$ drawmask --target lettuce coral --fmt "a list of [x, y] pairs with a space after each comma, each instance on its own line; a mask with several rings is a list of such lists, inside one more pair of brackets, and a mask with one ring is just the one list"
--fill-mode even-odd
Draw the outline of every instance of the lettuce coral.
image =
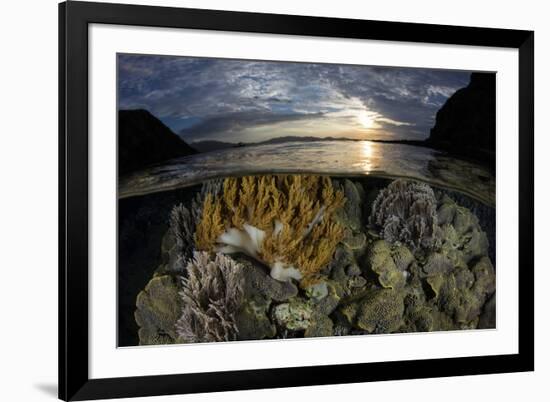
[[[389, 244], [383, 240], [379, 240], [372, 243], [368, 251], [367, 257], [371, 270], [378, 275], [378, 280], [382, 287], [396, 289], [405, 286], [408, 274], [406, 268], [408, 264], [402, 262], [407, 258], [401, 254], [406, 254], [403, 250], [400, 254], [396, 252], [393, 253]], [[394, 259], [401, 263], [399, 267], [394, 260]], [[404, 246], [403, 248], [408, 251]]]
[[175, 344], [178, 336], [175, 329], [175, 324], [178, 319], [182, 306], [182, 302], [178, 296], [179, 289], [179, 282], [172, 275], [160, 275], [152, 278], [143, 290], [138, 295], [136, 301], [136, 310], [134, 314], [135, 320], [139, 328], [138, 334], [140, 345]]
[[183, 289], [180, 293], [182, 301], [182, 313], [176, 324], [176, 329], [180, 342], [204, 342], [231, 341], [237, 339], [238, 330], [235, 317], [242, 303], [243, 281], [243, 267], [229, 257], [222, 254], [216, 254], [213, 259], [208, 252], [194, 252], [193, 257], [188, 263], [186, 268], [188, 276], [182, 280]]
[[398, 331], [401, 325], [404, 311], [404, 301], [405, 292], [388, 289], [372, 289], [365, 292], [362, 298], [342, 305], [339, 312], [344, 320], [356, 328], [367, 333], [390, 333]]
[[229, 177], [224, 180], [222, 192], [218, 195], [210, 193], [205, 196], [202, 208], [202, 214], [195, 233], [195, 244], [198, 250], [214, 251], [225, 253], [241, 252], [257, 260], [270, 267], [272, 278], [282, 281], [293, 279], [300, 280], [303, 288], [318, 281], [319, 273], [331, 260], [336, 246], [343, 237], [343, 228], [333, 218], [334, 212], [345, 204], [344, 192], [335, 190], [329, 177], [310, 175], [267, 175], [262, 176]]

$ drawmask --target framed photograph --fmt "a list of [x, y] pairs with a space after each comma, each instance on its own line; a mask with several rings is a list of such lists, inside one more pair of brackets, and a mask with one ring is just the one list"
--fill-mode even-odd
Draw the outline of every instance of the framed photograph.
[[534, 32], [527, 31], [68, 1], [59, 5], [59, 245], [59, 397], [65, 401], [527, 371], [534, 370], [534, 253], [533, 246]]

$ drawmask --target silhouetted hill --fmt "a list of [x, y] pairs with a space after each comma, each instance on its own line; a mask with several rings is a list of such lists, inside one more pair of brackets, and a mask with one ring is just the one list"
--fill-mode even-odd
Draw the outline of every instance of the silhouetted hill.
[[207, 152], [234, 147], [238, 144], [226, 142], [213, 140], [205, 140], [191, 143], [191, 146], [199, 152]]
[[344, 141], [354, 141], [353, 139], [343, 138], [325, 137], [303, 136], [285, 136], [279, 137], [274, 138], [264, 141], [260, 142], [260, 144], [275, 144], [289, 142], [304, 142], [325, 141], [331, 141], [335, 140]]
[[151, 164], [177, 157], [184, 156], [196, 153], [196, 150], [191, 147], [182, 140], [158, 119], [146, 110], [140, 109], [136, 110], [120, 110], [118, 116], [118, 160], [119, 174], [122, 174], [145, 167]]
[[472, 73], [469, 85], [455, 92], [446, 102], [437, 113], [435, 126], [431, 129], [430, 136], [426, 144], [435, 148], [442, 149], [452, 153], [484, 161], [491, 158], [493, 164], [495, 159], [496, 117], [496, 75], [492, 73]]
[[276, 144], [290, 142], [301, 142], [324, 141], [331, 141], [335, 140], [342, 141], [360, 141], [357, 139], [326, 137], [300, 136], [284, 136], [282, 137], [277, 137], [260, 142], [242, 143], [243, 142], [235, 143], [213, 140], [205, 140], [191, 143], [191, 146], [200, 152], [206, 152], [223, 149], [246, 146], [252, 146], [268, 144]]

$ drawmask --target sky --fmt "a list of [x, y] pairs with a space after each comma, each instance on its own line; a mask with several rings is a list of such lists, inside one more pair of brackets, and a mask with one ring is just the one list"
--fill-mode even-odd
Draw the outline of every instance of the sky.
[[216, 140], [230, 142], [258, 142], [281, 136], [302, 136], [341, 137], [357, 139], [404, 139], [421, 140], [427, 138], [434, 124], [437, 111], [454, 92], [468, 84], [470, 72], [447, 70], [329, 64], [301, 63], [165, 56], [118, 54], [118, 109], [147, 109], [188, 143], [204, 140]]

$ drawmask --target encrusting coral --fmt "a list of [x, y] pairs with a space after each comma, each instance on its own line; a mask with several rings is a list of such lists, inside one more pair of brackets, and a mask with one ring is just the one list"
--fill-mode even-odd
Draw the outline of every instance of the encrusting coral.
[[236, 340], [238, 332], [235, 316], [242, 302], [243, 282], [243, 267], [229, 257], [222, 254], [216, 254], [213, 259], [208, 252], [194, 252], [186, 267], [188, 276], [182, 280], [183, 289], [180, 293], [183, 302], [181, 316], [176, 324], [176, 330], [180, 342], [205, 342], [228, 341]]
[[422, 248], [431, 249], [437, 244], [437, 214], [436, 209], [437, 201], [433, 191], [427, 184], [402, 180], [396, 180], [380, 191], [372, 206], [372, 212], [369, 220], [370, 224], [378, 228], [382, 237], [390, 243], [400, 242], [415, 249]]
[[310, 285], [318, 281], [319, 273], [330, 261], [337, 245], [343, 237], [343, 228], [332, 219], [335, 210], [344, 205], [345, 199], [342, 191], [335, 190], [329, 177], [310, 175], [266, 175], [264, 176], [247, 176], [240, 178], [231, 177], [224, 180], [223, 195], [207, 194], [203, 202], [201, 219], [197, 226], [195, 234], [195, 245], [198, 250], [215, 251], [225, 253], [241, 252], [269, 266], [273, 278], [283, 281], [293, 279], [300, 280], [303, 287]]

